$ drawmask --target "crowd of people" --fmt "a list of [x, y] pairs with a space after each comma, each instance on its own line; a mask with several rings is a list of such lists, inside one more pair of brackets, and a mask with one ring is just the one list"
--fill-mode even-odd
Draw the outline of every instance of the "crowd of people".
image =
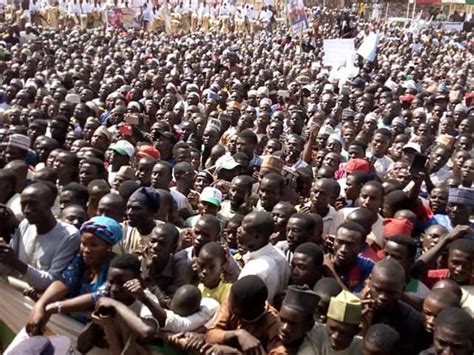
[[35, 303], [23, 330], [31, 338], [17, 342], [11, 354], [22, 354], [40, 344], [60, 347], [55, 340], [42, 336], [52, 315], [68, 315], [84, 325], [75, 347], [82, 354], [97, 348], [108, 348], [112, 354], [140, 354], [150, 352], [150, 344], [158, 342], [187, 353], [218, 354], [446, 354], [465, 355], [474, 353], [474, 236], [471, 219], [474, 203], [474, 100], [472, 67], [473, 33], [449, 32], [431, 27], [414, 30], [389, 27], [382, 21], [353, 20], [357, 46], [372, 30], [380, 33], [375, 61], [358, 57], [349, 76], [323, 64], [323, 39], [340, 37], [345, 23], [315, 14], [304, 37], [293, 36], [282, 23], [272, 31], [223, 33], [197, 31], [174, 39], [163, 32], [68, 28], [52, 29], [29, 24], [23, 28], [0, 22], [0, 252], [0, 271], [3, 276], [13, 276], [28, 284], [21, 292]]

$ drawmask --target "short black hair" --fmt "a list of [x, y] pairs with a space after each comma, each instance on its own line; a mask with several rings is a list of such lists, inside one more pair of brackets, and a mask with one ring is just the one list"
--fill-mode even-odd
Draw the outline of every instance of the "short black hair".
[[[303, 213], [299, 212], [301, 213], [295, 213], [291, 215], [289, 219], [291, 219], [295, 218], [301, 220], [300, 224], [304, 229], [309, 231], [313, 233], [316, 227], [316, 221], [313, 215], [307, 213]], [[310, 235], [307, 237], [309, 238], [312, 236], [310, 232]]]
[[177, 246], [179, 241], [180, 233], [176, 226], [174, 224], [170, 223], [166, 222], [168, 223], [163, 223], [157, 224], [155, 228], [160, 229], [166, 233], [167, 237], [171, 239], [174, 245]]
[[395, 349], [398, 347], [398, 343], [400, 339], [400, 335], [396, 330], [391, 327], [387, 325], [382, 323], [371, 325], [368, 329], [364, 338], [364, 343], [369, 344], [374, 348], [378, 350], [385, 350], [390, 352], [388, 353], [394, 353]]
[[238, 134], [238, 137], [241, 138], [250, 143], [256, 145], [258, 144], [258, 138], [256, 134], [254, 133], [252, 129], [248, 128], [249, 129], [245, 129]]
[[221, 225], [220, 221], [216, 216], [209, 214], [204, 214], [198, 218], [197, 222], [202, 221], [211, 225], [213, 229], [217, 230], [217, 234], [219, 235], [221, 231]]
[[430, 291], [425, 297], [425, 299], [429, 298], [436, 301], [441, 303], [449, 307], [454, 307], [459, 308], [460, 306], [460, 297], [451, 290], [452, 289], [446, 288], [437, 288], [430, 290]]
[[387, 238], [386, 242], [391, 241], [395, 243], [406, 247], [407, 249], [407, 254], [410, 259], [413, 260], [415, 259], [417, 252], [417, 242], [409, 237], [402, 235], [394, 235]]
[[338, 230], [342, 228], [360, 233], [361, 237], [363, 243], [365, 243], [367, 235], [367, 230], [363, 227], [357, 223], [349, 221], [347, 221], [343, 223], [336, 229]]
[[471, 258], [474, 257], [474, 240], [469, 239], [465, 238], [461, 238], [456, 240], [451, 243], [449, 247], [449, 251], [454, 250], [458, 250], [468, 254]]
[[369, 181], [369, 177], [367, 173], [366, 173], [358, 171], [350, 173], [346, 176], [350, 177], [349, 176], [353, 178], [355, 183], [359, 185], [362, 185]]
[[324, 254], [322, 250], [316, 243], [311, 242], [307, 242], [301, 244], [295, 249], [294, 254], [299, 253], [306, 255], [312, 258], [315, 266], [322, 266], [324, 259]]
[[336, 197], [339, 196], [341, 188], [339, 183], [335, 180], [330, 178], [326, 178], [324, 177], [316, 180], [315, 183], [320, 182], [328, 186]]
[[222, 263], [226, 262], [227, 260], [227, 255], [222, 245], [217, 242], [207, 242], [201, 249], [199, 253], [199, 254], [204, 253], [206, 253], [215, 257], [222, 261]]
[[390, 130], [385, 128], [380, 128], [375, 131], [374, 135], [375, 137], [375, 134], [379, 134], [384, 136], [390, 140], [392, 139], [392, 134]]
[[328, 277], [324, 277], [319, 280], [315, 285], [313, 289], [315, 293], [317, 293], [321, 298], [334, 297], [338, 295], [342, 290], [342, 288], [337, 281], [333, 278]]
[[193, 167], [190, 163], [186, 162], [180, 162], [175, 165], [173, 170], [175, 177], [175, 178], [180, 177], [180, 175], [187, 171], [188, 170], [192, 170], [194, 171]]
[[68, 191], [72, 193], [75, 200], [79, 202], [80, 205], [87, 205], [88, 200], [89, 198], [89, 194], [88, 189], [84, 186], [76, 182], [71, 182], [66, 185], [62, 189], [61, 193], [68, 192]]
[[139, 277], [140, 275], [140, 262], [137, 256], [131, 254], [125, 253], [124, 254], [120, 254], [114, 257], [111, 261], [109, 267], [112, 268], [116, 268], [118, 269], [131, 271], [134, 276]]
[[267, 174], [262, 178], [262, 182], [264, 180], [269, 180], [277, 182], [279, 186], [280, 190], [284, 190], [283, 189], [285, 185], [285, 181], [283, 177], [279, 174], [274, 172], [271, 172]]
[[381, 183], [377, 181], [371, 180], [364, 184], [363, 187], [372, 187], [378, 189], [382, 196], [383, 198], [385, 191], [384, 193], [384, 188], [382, 184]]
[[266, 301], [268, 297], [268, 291], [267, 287], [261, 278], [255, 275], [247, 275], [237, 280], [232, 286], [230, 292], [233, 302], [237, 301], [239, 306], [247, 305], [252, 305], [252, 308], [264, 308]]
[[467, 337], [471, 339], [474, 335], [474, 321], [468, 313], [459, 308], [453, 307], [447, 307], [440, 312], [436, 318], [435, 323], [435, 327], [445, 327], [457, 333]]
[[107, 172], [104, 165], [104, 161], [96, 157], [90, 157], [83, 160], [81, 164], [87, 164], [85, 163], [92, 165], [96, 167], [99, 174], [103, 176]]

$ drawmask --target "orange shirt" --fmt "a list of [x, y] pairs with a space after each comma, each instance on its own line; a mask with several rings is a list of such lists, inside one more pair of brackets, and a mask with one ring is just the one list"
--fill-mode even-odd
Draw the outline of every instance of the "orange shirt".
[[248, 323], [236, 317], [230, 309], [229, 300], [228, 297], [221, 305], [216, 320], [206, 333], [206, 339], [207, 343], [220, 344], [224, 343], [225, 332], [240, 329], [244, 329], [260, 341], [267, 354], [274, 349], [280, 348], [282, 344], [279, 338], [280, 322], [278, 312], [271, 305], [267, 305], [267, 312], [258, 320], [256, 322]]

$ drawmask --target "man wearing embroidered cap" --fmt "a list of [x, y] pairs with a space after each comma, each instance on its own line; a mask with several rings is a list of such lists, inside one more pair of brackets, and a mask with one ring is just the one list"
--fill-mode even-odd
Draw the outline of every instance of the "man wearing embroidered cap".
[[[313, 322], [314, 326], [311, 330], [306, 332], [304, 339], [300, 339], [301, 344], [298, 351], [287, 349], [287, 354], [315, 354], [338, 355], [361, 355], [362, 338], [356, 335], [361, 331], [362, 311], [362, 306], [359, 298], [347, 291], [344, 290], [335, 297], [331, 298], [327, 314], [327, 321], [326, 326], [320, 323]], [[320, 297], [311, 291], [294, 290], [291, 285], [288, 289], [288, 293], [283, 303], [280, 313], [282, 320], [282, 330], [279, 336], [285, 335], [284, 328], [286, 324], [285, 320], [291, 308], [293, 313], [298, 311], [304, 314], [311, 315], [310, 310], [315, 310]], [[293, 329], [293, 337], [299, 335], [298, 328], [309, 325], [310, 318], [305, 321], [300, 318], [297, 330]]]
[[31, 141], [29, 137], [25, 135], [21, 134], [13, 134], [9, 136], [6, 146], [4, 154], [5, 162], [7, 163], [14, 160], [21, 160], [25, 161], [29, 150]]
[[460, 188], [450, 188], [449, 193], [447, 211], [453, 228], [454, 227], [460, 225], [466, 225], [472, 228], [474, 227], [474, 223], [471, 223], [470, 218], [474, 204], [474, 188], [458, 187]]
[[269, 354], [277, 354], [286, 353], [290, 354], [297, 353], [316, 353], [315, 344], [312, 343], [310, 333], [315, 323], [314, 314], [319, 299], [318, 295], [306, 286], [295, 286], [293, 285], [288, 287], [285, 299], [284, 299], [279, 313], [281, 322], [279, 337], [283, 343], [283, 347], [272, 352]]

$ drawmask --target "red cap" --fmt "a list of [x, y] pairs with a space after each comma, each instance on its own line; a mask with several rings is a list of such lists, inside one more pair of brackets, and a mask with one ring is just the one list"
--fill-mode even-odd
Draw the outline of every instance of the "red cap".
[[413, 225], [410, 221], [405, 219], [385, 218], [383, 223], [384, 225], [384, 238], [388, 238], [395, 235], [402, 235], [410, 237], [413, 229]]
[[350, 159], [347, 163], [345, 167], [345, 169], [347, 173], [358, 172], [363, 172], [368, 173], [370, 169], [369, 163], [367, 160], [359, 158], [353, 158], [355, 159]]
[[401, 102], [407, 102], [411, 103], [415, 100], [415, 96], [413, 95], [408, 94], [406, 95], [400, 96], [400, 98], [399, 98]]
[[148, 157], [147, 156], [157, 160], [161, 159], [160, 158], [160, 154], [158, 150], [154, 147], [150, 145], [143, 145], [138, 148], [138, 152], [136, 154], [139, 158], [146, 157]]

